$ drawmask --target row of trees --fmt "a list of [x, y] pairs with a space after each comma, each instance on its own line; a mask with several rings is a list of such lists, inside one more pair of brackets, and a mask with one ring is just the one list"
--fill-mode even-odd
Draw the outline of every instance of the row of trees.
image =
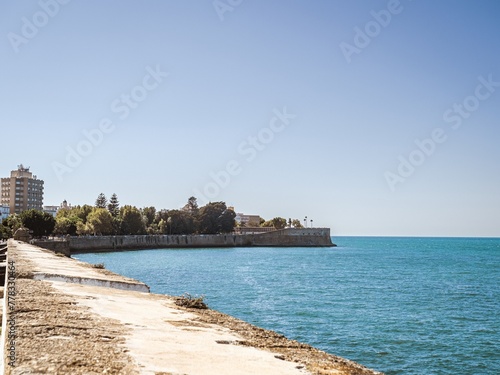
[[[0, 234], [2, 238], [9, 238], [19, 227], [24, 226], [30, 229], [35, 237], [53, 235], [131, 235], [154, 234], [208, 234], [229, 233], [233, 231], [236, 225], [234, 211], [226, 206], [226, 202], [211, 202], [200, 208], [195, 197], [190, 197], [184, 207], [177, 209], [157, 211], [155, 207], [149, 207], [139, 208], [129, 205], [120, 206], [117, 195], [113, 194], [108, 200], [102, 192], [96, 199], [94, 206], [86, 205], [59, 210], [55, 218], [51, 215], [40, 211], [32, 210], [26, 211], [19, 215], [11, 215], [0, 224]], [[302, 227], [300, 221], [277, 217], [268, 221], [261, 219], [261, 226], [279, 229], [287, 227]]]
[[3, 221], [0, 225], [0, 238], [10, 238], [14, 234], [16, 230], [22, 227], [29, 228], [32, 232], [33, 236], [38, 237], [47, 236], [53, 233], [56, 223], [55, 219], [51, 214], [32, 209], [23, 212], [19, 215], [11, 215], [5, 219]]
[[56, 223], [54, 234], [61, 235], [65, 234], [76, 235], [92, 234], [97, 235], [111, 235], [170, 234], [191, 234], [198, 233], [205, 234], [228, 233], [233, 231], [235, 225], [235, 212], [228, 208], [224, 202], [211, 202], [199, 209], [196, 198], [191, 197], [183, 208], [178, 210], [163, 210], [157, 211], [155, 207], [138, 208], [134, 206], [127, 205], [120, 207], [118, 197], [114, 193], [108, 201], [102, 192], [97, 198], [94, 206], [85, 205], [58, 211], [56, 218]]

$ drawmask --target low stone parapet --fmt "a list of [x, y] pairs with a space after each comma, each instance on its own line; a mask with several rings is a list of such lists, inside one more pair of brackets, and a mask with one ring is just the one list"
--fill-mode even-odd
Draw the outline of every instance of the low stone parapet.
[[56, 253], [62, 254], [69, 257], [71, 254], [69, 241], [63, 240], [31, 240], [30, 243], [36, 246], [38, 246], [42, 248], [50, 250]]

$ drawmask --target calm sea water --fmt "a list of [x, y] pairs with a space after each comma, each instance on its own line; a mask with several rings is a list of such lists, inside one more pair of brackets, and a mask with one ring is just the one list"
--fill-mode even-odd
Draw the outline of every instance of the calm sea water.
[[205, 296], [210, 307], [340, 356], [348, 358], [387, 374], [500, 374], [500, 239], [430, 238], [391, 238], [335, 237], [338, 248], [263, 248], [155, 250], [75, 255], [76, 258], [92, 263], [102, 263], [112, 271], [146, 282], [154, 293], [178, 295], [186, 293]]

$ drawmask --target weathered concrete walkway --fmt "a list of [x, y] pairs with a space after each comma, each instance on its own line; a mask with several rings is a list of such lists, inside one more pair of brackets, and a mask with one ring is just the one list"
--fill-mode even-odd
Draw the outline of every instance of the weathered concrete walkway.
[[[144, 374], [167, 375], [279, 374], [376, 374], [374, 372], [347, 360], [329, 355], [316, 349], [211, 310], [184, 309], [174, 304], [174, 298], [147, 293], [147, 285], [75, 260], [59, 256], [28, 244], [10, 241], [8, 253], [8, 262], [14, 270], [10, 275], [15, 284], [15, 298], [12, 305], [6, 307], [2, 333], [5, 340], [5, 374]], [[16, 335], [14, 344], [9, 342], [8, 333]]]

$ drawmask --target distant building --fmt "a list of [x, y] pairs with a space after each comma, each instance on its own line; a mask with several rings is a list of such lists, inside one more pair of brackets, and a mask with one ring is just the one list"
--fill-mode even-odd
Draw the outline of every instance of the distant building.
[[55, 217], [59, 209], [59, 206], [44, 206], [43, 209], [44, 212], [47, 213], [48, 213]]
[[244, 227], [259, 227], [260, 225], [260, 221], [261, 219], [259, 215], [248, 215], [241, 213], [236, 213], [235, 220], [238, 225]]
[[10, 215], [10, 208], [9, 206], [1, 205], [0, 206], [0, 223]]
[[52, 215], [55, 217], [56, 216], [58, 211], [61, 210], [69, 210], [73, 207], [65, 200], [58, 206], [45, 206], [43, 207], [43, 211]]
[[26, 210], [32, 209], [41, 210], [43, 209], [43, 199], [44, 181], [39, 179], [29, 171], [29, 167], [25, 168], [22, 164], [19, 165], [17, 170], [12, 171], [10, 177], [1, 178], [1, 189], [0, 204], [9, 207], [11, 213], [18, 214]]
[[61, 204], [59, 208], [61, 210], [68, 210], [72, 209], [72, 205], [70, 204], [68, 204], [67, 200], [64, 200]]

